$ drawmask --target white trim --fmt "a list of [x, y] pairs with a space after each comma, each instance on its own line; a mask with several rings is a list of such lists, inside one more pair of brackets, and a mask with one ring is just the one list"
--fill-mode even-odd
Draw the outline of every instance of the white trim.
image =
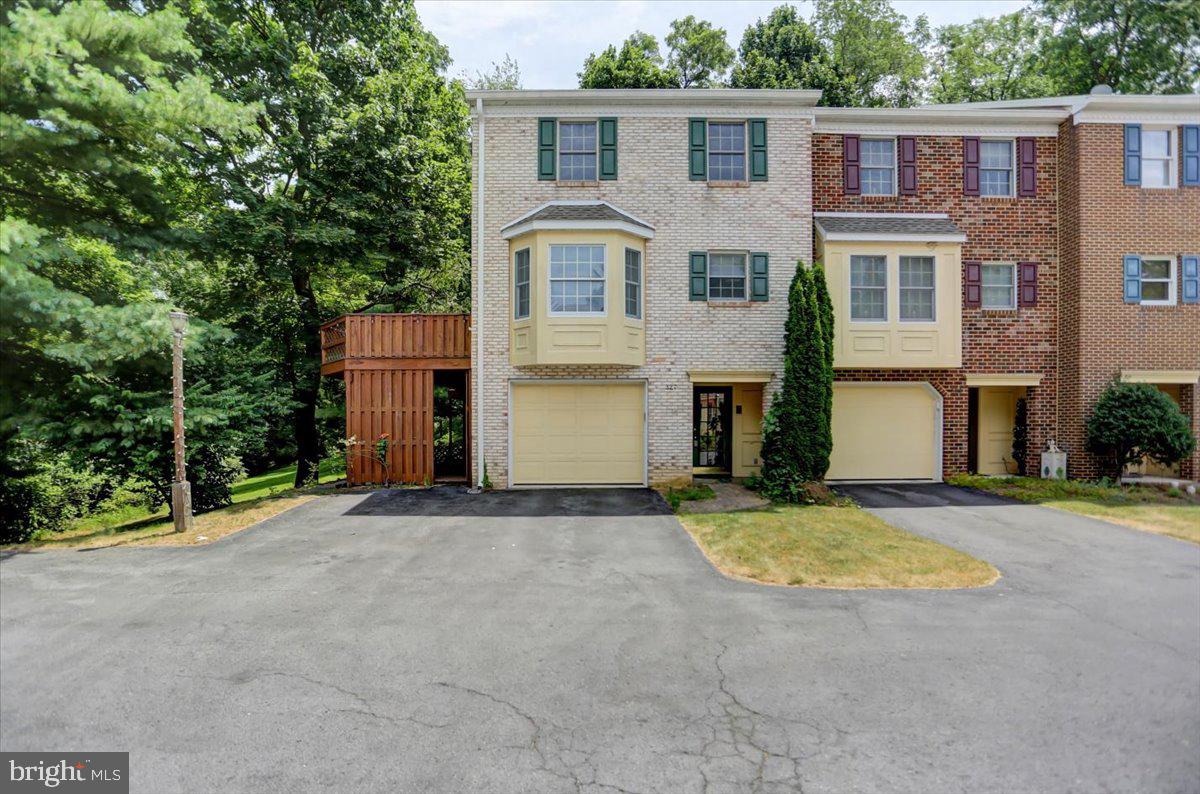
[[934, 420], [934, 477], [930, 480], [919, 478], [865, 479], [833, 479], [828, 481], [838, 483], [933, 482], [943, 482], [944, 399], [941, 393], [927, 381], [838, 381], [835, 372], [834, 389], [839, 385], [859, 387], [883, 388], [899, 386], [921, 386], [934, 396], [935, 411]]
[[930, 219], [949, 219], [949, 213], [901, 213], [879, 212], [813, 212], [814, 217], [874, 218]]
[[[898, 254], [897, 259], [897, 282], [896, 286], [897, 300], [897, 309], [896, 316], [897, 322], [914, 325], [919, 324], [937, 324], [938, 320], [937, 302], [938, 298], [938, 256], [932, 254]], [[921, 287], [917, 288], [912, 287], [906, 288], [902, 286], [901, 270], [903, 258], [913, 259], [918, 258], [928, 258], [932, 260], [933, 270], [933, 286], [929, 289], [932, 293], [933, 297], [932, 303], [933, 317], [927, 319], [923, 318], [903, 318], [902, 313], [902, 305], [901, 296], [904, 289], [917, 290], [924, 290], [928, 288]]]
[[[648, 487], [649, 479], [648, 473], [649, 433], [649, 406], [648, 402], [649, 384], [648, 378], [581, 378], [509, 377], [508, 382], [508, 390], [507, 431], [508, 435], [507, 454], [507, 485], [508, 489], [521, 488], [573, 488], [596, 487]], [[518, 385], [532, 385], [540, 383], [551, 385], [583, 385], [587, 384], [606, 385], [640, 383], [643, 391], [643, 480], [641, 484], [591, 485], [569, 484], [529, 484], [523, 485], [513, 482], [513, 397], [513, 386]]]
[[690, 382], [694, 384], [711, 385], [719, 385], [737, 383], [770, 383], [775, 373], [769, 370], [688, 370], [687, 374]]
[[1200, 383], [1200, 370], [1143, 370], [1121, 369], [1121, 378], [1122, 382], [1139, 383], [1170, 384], [1188, 385]]
[[[516, 234], [508, 231], [523, 221], [530, 218], [545, 209], [555, 206], [605, 206], [629, 219], [634, 222], [605, 220], [601, 221], [538, 221], [534, 223], [552, 224], [563, 223], [577, 224], [583, 223], [622, 224], [632, 226], [638, 223], [645, 227], [636, 233], [649, 239], [653, 237], [654, 226], [640, 218], [604, 200], [586, 199], [580, 200], [561, 199], [544, 202], [501, 227], [501, 236], [505, 239], [509, 239]], [[542, 228], [563, 228], [554, 226], [547, 226]], [[591, 228], [611, 228], [607, 227], [589, 227]]]
[[[1173, 190], [1178, 188], [1180, 161], [1178, 149], [1178, 141], [1177, 128], [1168, 126], [1144, 124], [1141, 131], [1141, 161], [1138, 186], [1147, 190]], [[1149, 157], [1145, 154], [1146, 148], [1146, 132], [1166, 132], [1168, 150], [1170, 154], [1167, 158]], [[1169, 177], [1167, 184], [1163, 185], [1147, 185], [1145, 178], [1147, 161], [1161, 162], [1165, 160], [1169, 165], [1168, 173]]]
[[925, 125], [888, 123], [880, 124], [850, 123], [818, 123], [812, 131], [819, 134], [853, 134], [872, 137], [907, 136], [946, 137], [984, 137], [988, 136], [1013, 137], [1035, 137], [1056, 138], [1058, 134], [1058, 126], [1021, 126], [1011, 125], [993, 126], [950, 124], [931, 122]]
[[[748, 184], [750, 175], [750, 159], [749, 144], [750, 131], [747, 119], [719, 118], [706, 118], [705, 123], [705, 181], [710, 184]], [[712, 127], [714, 125], [741, 126], [743, 131], [743, 144], [741, 152], [743, 158], [742, 175], [741, 179], [716, 179], [712, 177], [712, 166], [711, 159], [714, 154], [711, 144], [712, 136]], [[731, 155], [737, 153], [732, 151], [721, 151], [717, 155]]]
[[[594, 182], [599, 180], [600, 172], [600, 140], [599, 119], [595, 117], [575, 117], [570, 116], [556, 118], [555, 141], [555, 182], [577, 183], [582, 182]], [[591, 179], [563, 179], [562, 174], [562, 154], [587, 154], [579, 152], [564, 152], [561, 145], [562, 139], [562, 125], [564, 124], [591, 124], [595, 132], [594, 139], [594, 148], [591, 154], [594, 160], [595, 176]]]
[[1146, 112], [1142, 113], [1121, 111], [1086, 111], [1075, 114], [1074, 125], [1086, 123], [1111, 124], [1124, 124], [1169, 125], [1174, 126], [1194, 124], [1200, 123], [1200, 114], [1183, 111], [1175, 112]]
[[[1017, 162], [1018, 154], [1015, 138], [1006, 136], [994, 136], [980, 137], [979, 189], [979, 197], [985, 199], [1012, 198], [1017, 197], [1017, 172], [1019, 167]], [[983, 171], [997, 171], [1002, 169], [992, 168], [985, 168], [982, 164], [982, 151], [984, 143], [1008, 143], [1010, 158], [1008, 188], [1008, 192], [1003, 194], [984, 194], [982, 188], [983, 184], [982, 175]]]
[[[876, 135], [868, 134], [860, 137], [859, 159], [860, 181], [860, 196], [873, 196], [894, 197], [899, 195], [899, 188], [900, 170], [898, 137], [890, 135]], [[878, 166], [866, 166], [862, 164], [862, 142], [887, 140], [891, 141], [893, 154], [891, 167], [892, 179], [892, 190], [887, 193], [868, 193], [865, 189], [861, 174], [864, 169], [878, 169]]]
[[[706, 259], [705, 274], [705, 302], [720, 303], [744, 303], [751, 301], [751, 281], [750, 277], [751, 259], [751, 252], [747, 250], [725, 249], [705, 250]], [[743, 260], [743, 298], [715, 298], [710, 295], [711, 283], [711, 261], [713, 255], [741, 256]]]
[[1141, 266], [1139, 270], [1139, 295], [1144, 293], [1143, 287], [1147, 281], [1151, 283], [1163, 283], [1165, 279], [1146, 279], [1144, 275], [1146, 260], [1170, 262], [1169, 276], [1166, 280], [1168, 284], [1168, 298], [1164, 300], [1149, 300], [1142, 298], [1134, 305], [1149, 306], [1174, 306], [1177, 302], [1177, 292], [1178, 270], [1176, 257], [1169, 255], [1138, 255], [1141, 261]]
[[1036, 373], [1016, 373], [1012, 374], [966, 374], [964, 384], [968, 387], [1001, 387], [1016, 386], [1035, 387], [1040, 385], [1043, 375]]
[[655, 233], [651, 230], [635, 224], [616, 220], [584, 220], [580, 221], [560, 220], [540, 220], [527, 222], [519, 225], [510, 227], [501, 234], [502, 239], [509, 240], [532, 231], [547, 230], [569, 230], [573, 231], [602, 230], [622, 231], [646, 239], [654, 239]]
[[[890, 315], [890, 280], [889, 276], [890, 258], [887, 254], [862, 254], [846, 253], [850, 260], [847, 264], [847, 320], [848, 324], [888, 324]], [[857, 319], [853, 318], [853, 285], [852, 281], [853, 265], [853, 259], [855, 257], [882, 257], [884, 261], [884, 284], [882, 288], [885, 297], [884, 306], [884, 317], [880, 318]], [[861, 289], [878, 290], [880, 287], [858, 287]]]
[[[607, 286], [608, 276], [607, 243], [555, 243], [547, 246], [546, 277], [546, 317], [607, 317], [610, 306]], [[552, 275], [552, 250], [556, 247], [562, 248], [569, 247], [601, 247], [604, 253], [602, 259], [604, 267], [604, 275], [600, 278], [561, 278], [555, 279]], [[585, 312], [577, 311], [554, 311], [551, 306], [552, 294], [552, 284], [555, 280], [564, 282], [599, 281], [603, 286], [604, 310], [599, 312], [589, 311]]]
[[817, 223], [817, 229], [819, 236], [829, 242], [936, 242], [965, 243], [967, 239], [965, 233], [953, 234], [937, 234], [898, 232], [880, 233], [852, 232], [827, 232]]
[[[1019, 266], [1017, 262], [999, 261], [982, 261], [980, 265], [980, 310], [993, 312], [1012, 311], [1016, 310], [1019, 306], [1018, 296], [1020, 287], [1018, 270]], [[985, 287], [990, 286], [995, 287], [1000, 285], [987, 285], [983, 283], [983, 268], [988, 266], [1005, 266], [1011, 268], [1012, 277], [1010, 281], [1012, 300], [1010, 304], [1005, 306], [989, 306], [985, 304], [983, 296]]]
[[751, 117], [812, 119], [812, 109], [821, 96], [821, 91], [796, 89], [592, 89], [467, 91], [467, 99], [476, 101], [477, 113], [507, 117], [533, 117], [550, 114], [596, 114], [632, 117], [681, 117], [733, 115]]
[[476, 311], [472, 317], [472, 336], [476, 346], [475, 353], [472, 363], [476, 399], [471, 407], [476, 420], [475, 444], [478, 451], [476, 465], [478, 471], [477, 487], [482, 490], [486, 477], [486, 470], [484, 408], [484, 335], [483, 331], [484, 311], [484, 274], [486, 270], [485, 231], [485, 188], [486, 184], [485, 157], [486, 152], [485, 117], [482, 98], [475, 102], [479, 117], [478, 165], [478, 218], [476, 243], [478, 254], [478, 294], [476, 298]]

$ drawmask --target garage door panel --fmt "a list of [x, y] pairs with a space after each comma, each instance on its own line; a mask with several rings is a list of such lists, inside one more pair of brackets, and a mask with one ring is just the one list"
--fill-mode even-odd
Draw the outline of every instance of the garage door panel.
[[889, 384], [885, 385], [835, 384], [833, 406], [833, 447], [828, 479], [935, 479], [937, 472], [937, 441], [940, 435], [937, 399], [928, 387], [922, 384]]
[[620, 384], [576, 384], [520, 383], [512, 386], [512, 484], [642, 484], [645, 474], [644, 387], [640, 381]]

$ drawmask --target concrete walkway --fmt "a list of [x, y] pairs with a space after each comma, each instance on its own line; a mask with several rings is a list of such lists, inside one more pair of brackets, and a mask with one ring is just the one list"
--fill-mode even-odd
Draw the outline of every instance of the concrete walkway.
[[453, 791], [458, 792], [1047, 792], [1185, 792], [1200, 790], [1200, 547], [1051, 510], [931, 486], [906, 489], [855, 488], [855, 495], [888, 520], [990, 560], [1005, 574], [994, 587], [963, 591], [823, 591], [769, 587], [727, 580], [711, 568], [656, 495], [648, 491], [526, 491], [472, 497], [452, 488], [325, 497], [212, 546], [15, 555], [0, 562], [0, 746], [5, 750], [131, 750], [135, 792]]

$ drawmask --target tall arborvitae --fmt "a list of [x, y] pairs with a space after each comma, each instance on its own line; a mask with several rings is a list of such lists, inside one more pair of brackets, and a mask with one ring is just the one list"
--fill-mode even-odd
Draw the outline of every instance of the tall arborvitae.
[[817, 261], [810, 272], [811, 280], [821, 326], [825, 366], [822, 374], [824, 422], [818, 444], [821, 451], [818, 456], [816, 469], [813, 473], [815, 479], [822, 479], [829, 467], [829, 458], [832, 448], [832, 413], [834, 372], [833, 368], [834, 352], [834, 313], [823, 264]]

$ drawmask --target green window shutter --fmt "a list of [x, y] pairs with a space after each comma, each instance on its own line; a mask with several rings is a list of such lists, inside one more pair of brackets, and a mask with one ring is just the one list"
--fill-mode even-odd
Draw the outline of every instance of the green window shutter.
[[555, 118], [539, 118], [538, 123], [538, 180], [556, 180], [556, 136], [557, 122]]
[[751, 301], [767, 301], [769, 297], [769, 255], [764, 252], [751, 253]]
[[706, 120], [702, 118], [691, 118], [689, 122], [689, 178], [693, 181], [707, 181], [707, 173]]
[[696, 301], [707, 301], [707, 252], [689, 252], [689, 300]]
[[749, 131], [750, 181], [767, 181], [768, 175], [767, 140], [767, 119], [749, 119]]
[[598, 147], [598, 155], [599, 159], [598, 176], [599, 180], [617, 180], [618, 169], [617, 152], [617, 118], [600, 118], [598, 124], [599, 128], [598, 133], [599, 140]]

